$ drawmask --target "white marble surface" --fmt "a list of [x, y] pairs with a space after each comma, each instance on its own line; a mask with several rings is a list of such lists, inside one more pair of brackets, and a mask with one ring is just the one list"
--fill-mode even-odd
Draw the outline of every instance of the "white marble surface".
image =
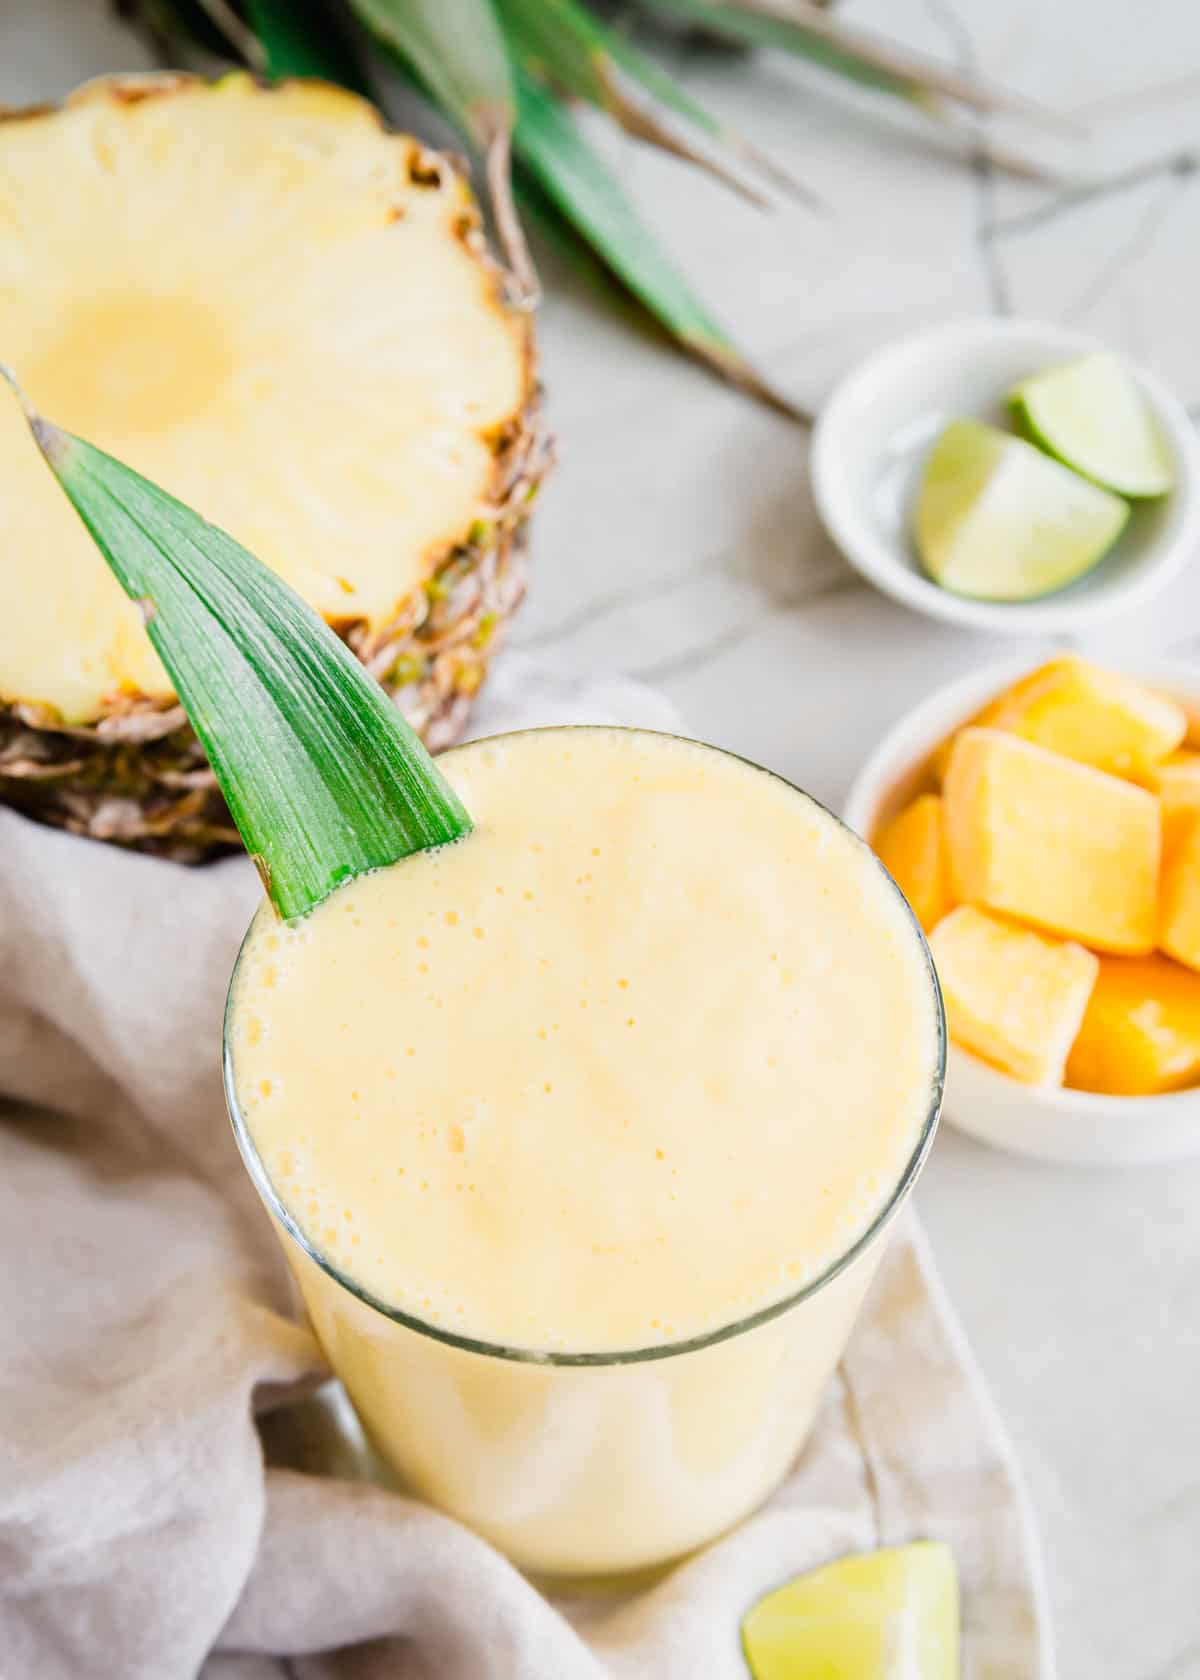
[[[712, 301], [784, 387], [809, 404], [862, 351], [919, 324], [995, 310], [1044, 315], [1088, 327], [1142, 357], [1200, 414], [1200, 10], [1189, 0], [1004, 0], [846, 0], [848, 13], [1094, 122], [1086, 142], [997, 127], [994, 135], [1110, 184], [1079, 201], [952, 161], [915, 121], [776, 59], [738, 67], [679, 53], [689, 83], [792, 164], [833, 203], [834, 216], [757, 215], [701, 180], [618, 139], [604, 141], [665, 236], [703, 277]], [[535, 589], [517, 639], [581, 667], [620, 668], [663, 686], [695, 733], [763, 760], [836, 805], [862, 757], [889, 720], [937, 682], [1013, 646], [915, 618], [859, 584], [817, 529], [806, 482], [804, 433], [729, 392], [655, 341], [637, 333], [550, 262], [543, 334], [551, 411], [565, 458], [538, 518]], [[919, 1197], [947, 1282], [1023, 1459], [1043, 1534], [1063, 1680], [1194, 1680], [1200, 1662], [1200, 1163], [1116, 1174], [1049, 1169], [994, 1153], [944, 1132]], [[100, 0], [0, 0], [0, 101], [52, 97], [89, 73], [145, 62], [135, 42], [101, 13]], [[1200, 566], [1163, 601], [1090, 645], [1200, 652]]]

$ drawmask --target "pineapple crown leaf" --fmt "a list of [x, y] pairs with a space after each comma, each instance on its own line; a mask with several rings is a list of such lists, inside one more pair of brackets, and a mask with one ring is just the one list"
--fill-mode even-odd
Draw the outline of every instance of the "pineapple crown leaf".
[[340, 884], [415, 852], [450, 843], [471, 832], [469, 816], [411, 728], [341, 640], [285, 582], [221, 530], [121, 462], [38, 416], [21, 397], [34, 437], [54, 474], [125, 592], [140, 607], [147, 630], [214, 770], [232, 816], [279, 915], [290, 920], [305, 914]]
[[0, 375], [10, 387], [19, 403], [36, 442], [48, 461], [52, 461], [52, 452], [58, 448], [58, 442], [63, 436], [59, 429], [44, 419], [30, 404], [12, 366], [0, 360]]

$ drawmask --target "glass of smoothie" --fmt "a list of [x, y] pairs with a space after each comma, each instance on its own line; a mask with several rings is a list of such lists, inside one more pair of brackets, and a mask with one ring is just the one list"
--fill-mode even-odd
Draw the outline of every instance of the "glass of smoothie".
[[266, 904], [251, 925], [232, 980], [226, 1023], [226, 1088], [239, 1148], [278, 1231], [319, 1340], [374, 1445], [412, 1490], [470, 1525], [527, 1570], [554, 1576], [607, 1576], [663, 1563], [707, 1542], [751, 1511], [783, 1478], [802, 1444], [884, 1248], [886, 1228], [918, 1176], [936, 1127], [944, 1067], [944, 1021], [929, 952], [903, 898], [866, 846], [803, 792], [739, 758], [673, 736], [581, 727], [530, 731], [468, 745], [438, 760], [476, 822], [466, 839], [352, 880], [297, 923], [282, 923]]

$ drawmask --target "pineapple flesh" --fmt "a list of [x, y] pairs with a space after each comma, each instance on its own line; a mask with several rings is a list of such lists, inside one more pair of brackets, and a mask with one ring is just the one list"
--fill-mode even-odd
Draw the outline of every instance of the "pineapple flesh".
[[[290, 83], [268, 90], [239, 74], [214, 83], [172, 75], [91, 83], [59, 110], [17, 114], [0, 122], [0, 350], [41, 412], [132, 465], [219, 524], [288, 580], [340, 633], [436, 750], [456, 740], [503, 627], [523, 595], [523, 525], [550, 451], [538, 424], [533, 344], [528, 317], [509, 307], [468, 186], [448, 160], [386, 130], [368, 103], [321, 83]], [[237, 841], [214, 781], [141, 623], [41, 462], [13, 398], [2, 397], [0, 419], [0, 797], [52, 824], [194, 859]]]

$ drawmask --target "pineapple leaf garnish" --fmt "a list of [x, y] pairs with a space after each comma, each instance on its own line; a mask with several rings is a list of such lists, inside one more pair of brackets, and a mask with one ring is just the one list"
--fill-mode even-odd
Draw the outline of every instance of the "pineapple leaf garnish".
[[280, 916], [302, 917], [341, 883], [416, 852], [455, 841], [471, 831], [471, 819], [413, 731], [341, 641], [286, 583], [221, 530], [119, 461], [26, 410], [42, 453], [122, 587], [142, 608], [147, 630], [208, 757], [236, 824]]

